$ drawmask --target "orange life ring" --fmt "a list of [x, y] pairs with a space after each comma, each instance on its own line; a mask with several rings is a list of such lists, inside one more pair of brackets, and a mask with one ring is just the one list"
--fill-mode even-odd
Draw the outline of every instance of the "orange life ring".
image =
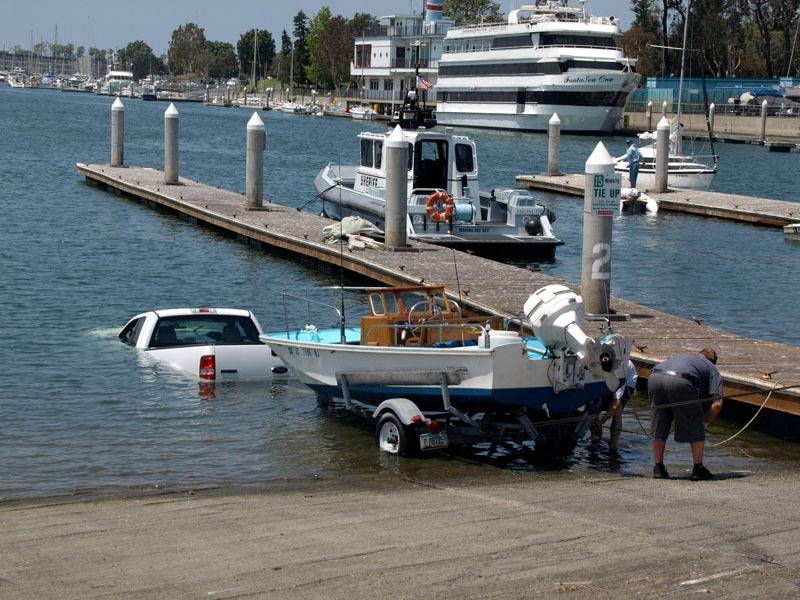
[[442, 191], [438, 191], [431, 194], [428, 198], [426, 204], [426, 210], [429, 216], [436, 222], [441, 222], [449, 220], [452, 216], [455, 208], [454, 202], [452, 198], [447, 192]]

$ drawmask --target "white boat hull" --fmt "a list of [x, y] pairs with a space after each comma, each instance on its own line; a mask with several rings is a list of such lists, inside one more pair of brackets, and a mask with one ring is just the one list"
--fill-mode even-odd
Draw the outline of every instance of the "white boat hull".
[[[553, 366], [549, 359], [530, 360], [519, 344], [501, 345], [491, 349], [472, 347], [446, 349], [426, 347], [390, 347], [328, 344], [285, 339], [286, 333], [261, 336], [279, 358], [292, 368], [303, 383], [323, 395], [339, 397], [341, 392], [337, 378], [344, 374], [356, 374], [375, 373], [377, 382], [385, 372], [441, 371], [458, 373], [460, 381], [449, 386], [451, 402], [462, 411], [510, 411], [521, 407], [532, 410], [546, 410], [553, 414], [569, 414], [610, 392], [605, 381], [589, 379], [583, 385], [555, 393], [548, 372]], [[441, 386], [419, 384], [410, 379], [407, 385], [391, 386], [377, 384], [349, 386], [351, 396], [369, 405], [377, 405], [388, 397], [403, 397], [415, 401], [421, 410], [442, 410]]]
[[437, 122], [441, 125], [445, 125], [530, 131], [547, 131], [549, 120], [555, 112], [561, 121], [561, 130], [565, 132], [612, 132], [622, 117], [623, 109], [616, 107], [598, 107], [539, 105], [529, 108], [530, 112], [517, 113], [515, 104], [500, 105], [479, 109], [473, 104], [454, 104], [448, 103], [447, 108], [437, 109]]
[[[716, 171], [710, 170], [692, 172], [688, 171], [672, 171], [668, 173], [668, 183], [669, 187], [696, 189], [706, 189], [710, 188]], [[649, 189], [651, 190], [655, 188], [655, 172], [640, 170], [638, 175], [637, 184], [637, 189]], [[616, 168], [615, 170], [625, 175], [624, 182], [629, 184], [628, 169]]]

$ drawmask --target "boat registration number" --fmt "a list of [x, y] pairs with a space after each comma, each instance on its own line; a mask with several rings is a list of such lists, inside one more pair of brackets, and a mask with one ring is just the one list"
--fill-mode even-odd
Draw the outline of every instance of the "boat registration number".
[[441, 431], [439, 432], [424, 433], [419, 435], [420, 449], [423, 450], [445, 448], [449, 445], [448, 437], [446, 432]]

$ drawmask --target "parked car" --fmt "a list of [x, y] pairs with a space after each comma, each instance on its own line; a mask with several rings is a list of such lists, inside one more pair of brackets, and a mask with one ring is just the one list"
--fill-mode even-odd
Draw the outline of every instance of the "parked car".
[[287, 372], [287, 368], [258, 337], [264, 331], [251, 311], [226, 308], [181, 308], [150, 311], [134, 316], [119, 333], [120, 340], [127, 345], [134, 347], [173, 369], [205, 381], [233, 381], [262, 379]]

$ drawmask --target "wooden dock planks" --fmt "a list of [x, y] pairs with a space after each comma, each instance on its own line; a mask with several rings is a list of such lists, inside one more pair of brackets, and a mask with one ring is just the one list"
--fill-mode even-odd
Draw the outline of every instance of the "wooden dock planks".
[[[575, 288], [575, 284], [523, 268], [495, 262], [465, 253], [417, 242], [411, 243], [411, 252], [392, 252], [370, 249], [340, 252], [339, 246], [322, 242], [322, 228], [332, 222], [315, 214], [269, 203], [264, 210], [245, 211], [243, 195], [182, 178], [179, 186], [168, 186], [163, 183], [163, 172], [152, 169], [78, 164], [76, 168], [88, 181], [160, 206], [239, 236], [244, 241], [278, 248], [346, 269], [389, 285], [437, 283], [446, 285], [450, 294], [475, 311], [507, 317], [519, 316], [524, 302], [532, 292], [544, 285], [558, 283]], [[615, 323], [617, 331], [632, 336], [639, 348], [633, 355], [645, 375], [653, 364], [674, 353], [695, 351], [706, 346], [717, 347], [728, 394], [749, 392], [742, 402], [761, 405], [767, 391], [776, 385], [800, 384], [800, 348], [777, 343], [748, 339], [614, 297], [612, 305], [619, 313], [632, 315], [632, 320]], [[800, 387], [775, 393], [766, 406], [800, 416]], [[454, 266], [454, 254], [457, 259], [458, 285]]]
[[[800, 203], [783, 201], [700, 190], [676, 188], [662, 194], [642, 189], [658, 201], [661, 210], [727, 219], [765, 226], [782, 227], [800, 220]], [[553, 191], [567, 195], [584, 197], [584, 176], [580, 174], [568, 174], [556, 176], [543, 175], [520, 175], [516, 177], [516, 182], [533, 190]]]

